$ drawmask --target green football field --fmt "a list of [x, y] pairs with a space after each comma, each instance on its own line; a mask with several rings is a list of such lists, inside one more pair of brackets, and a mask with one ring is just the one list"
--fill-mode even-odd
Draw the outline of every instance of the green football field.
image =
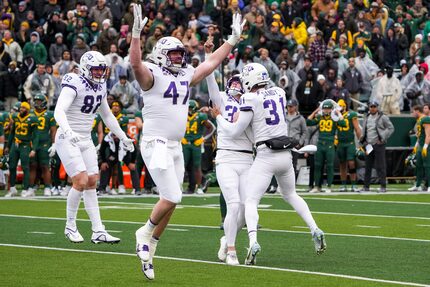
[[[171, 223], [158, 244], [155, 261], [155, 281], [148, 281], [140, 270], [141, 265], [134, 252], [135, 246], [134, 232], [146, 221], [157, 198], [150, 196], [107, 196], [99, 198], [103, 221], [108, 231], [122, 239], [119, 245], [95, 245], [90, 242], [90, 223], [81, 202], [78, 227], [86, 242], [80, 244], [69, 243], [63, 235], [65, 220], [66, 198], [45, 198], [41, 196], [31, 199], [0, 199], [0, 286], [235, 286], [430, 286], [430, 193], [400, 193], [401, 188], [394, 187], [386, 194], [302, 194], [309, 206], [320, 228], [326, 233], [328, 249], [322, 256], [316, 256], [309, 231], [302, 220], [279, 195], [266, 195], [260, 203], [260, 223], [262, 227], [257, 236], [263, 251], [257, 256], [257, 266], [226, 266], [218, 261], [217, 254], [221, 235], [218, 189], [212, 187], [209, 194], [202, 196], [185, 196], [172, 217]], [[237, 245], [238, 255], [242, 264], [246, 253], [247, 238], [245, 228], [238, 236]]]

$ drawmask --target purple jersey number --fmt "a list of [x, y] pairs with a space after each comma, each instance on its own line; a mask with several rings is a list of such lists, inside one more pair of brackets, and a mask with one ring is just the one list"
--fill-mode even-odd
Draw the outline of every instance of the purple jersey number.
[[[238, 110], [239, 109], [235, 106], [228, 105], [225, 107], [225, 111], [228, 112], [227, 117], [225, 119], [230, 122], [233, 122], [234, 120], [234, 116], [235, 114]], [[231, 111], [231, 112], [228, 111], [232, 110]]]
[[[100, 95], [96, 96], [96, 98], [93, 97], [95, 96], [87, 95], [89, 96], [85, 96], [83, 101], [84, 105], [81, 108], [81, 112], [88, 114], [92, 112], [93, 113], [95, 113], [101, 104], [102, 98], [102, 96]], [[95, 103], [95, 107], [94, 105]]]
[[[177, 91], [176, 83], [173, 81], [171, 81], [168, 87], [163, 96], [165, 98], [172, 98], [172, 101], [173, 105], [177, 105], [179, 94]], [[183, 101], [182, 102], [183, 105], [187, 104], [188, 99], [189, 95], [189, 85], [188, 81], [180, 81], [180, 85], [185, 86], [186, 86], [187, 89], [186, 94]]]
[[277, 111], [277, 107], [276, 102], [272, 99], [268, 99], [264, 101], [263, 104], [264, 109], [269, 110], [270, 117], [265, 118], [266, 122], [266, 124], [271, 125], [277, 125], [280, 121], [279, 115]]

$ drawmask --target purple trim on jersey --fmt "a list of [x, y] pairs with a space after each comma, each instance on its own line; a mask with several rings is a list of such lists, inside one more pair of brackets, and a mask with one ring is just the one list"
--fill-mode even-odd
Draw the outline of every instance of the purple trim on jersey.
[[77, 95], [77, 91], [76, 87], [68, 84], [62, 84], [62, 87], [68, 87], [74, 90]]
[[227, 94], [228, 98], [233, 100], [234, 101], [238, 103], [240, 103], [237, 99], [232, 96], [231, 96]]
[[244, 107], [240, 107], [240, 111], [252, 111], [253, 110], [251, 106], [242, 106]]

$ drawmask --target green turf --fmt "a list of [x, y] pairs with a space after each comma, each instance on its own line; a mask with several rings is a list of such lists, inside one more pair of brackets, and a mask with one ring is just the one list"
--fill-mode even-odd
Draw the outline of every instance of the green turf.
[[[430, 222], [429, 205], [413, 203], [429, 201], [420, 194], [359, 196], [356, 201], [332, 200], [337, 199], [354, 199], [345, 195], [333, 196], [311, 196], [305, 198], [309, 205], [319, 226], [327, 233], [328, 247], [326, 254], [315, 256], [310, 235], [303, 222], [279, 196], [264, 197], [261, 203], [265, 205], [260, 211], [260, 222], [263, 228], [257, 235], [263, 251], [258, 257], [258, 266], [345, 275], [421, 284], [430, 284], [430, 276], [427, 268], [430, 256]], [[148, 216], [155, 198], [119, 198], [105, 197], [100, 199], [103, 219], [108, 230], [121, 231], [113, 234], [122, 238], [120, 245], [92, 245], [89, 241], [90, 235], [90, 223], [86, 220], [77, 222], [81, 232], [87, 241], [78, 245], [68, 243], [64, 237], [65, 200], [0, 200], [0, 214], [20, 215], [51, 218], [0, 217], [0, 244], [11, 244], [118, 252], [132, 254], [134, 249], [134, 232]], [[62, 252], [0, 246], [0, 256], [5, 259], [0, 274], [0, 286], [59, 286], [72, 286], [71, 278], [78, 278], [77, 286], [135, 286], [143, 284], [145, 280], [139, 271], [139, 261], [134, 257], [114, 255]], [[272, 270], [260, 270], [245, 268], [233, 268], [214, 264], [185, 262], [157, 258], [156, 262], [157, 280], [151, 283], [161, 286], [243, 286], [251, 282], [256, 286], [386, 286], [384, 283]], [[216, 197], [186, 197], [172, 218], [171, 225], [164, 234], [157, 250], [157, 256], [202, 260], [216, 263], [219, 238], [223, 233], [218, 228], [220, 220]], [[239, 258], [243, 261], [247, 240], [245, 231], [238, 236], [237, 246]], [[87, 219], [82, 203], [78, 218]], [[93, 268], [90, 275], [84, 275], [87, 268]], [[55, 234], [40, 234], [31, 232], [52, 232]], [[43, 275], [44, 269], [55, 273]], [[398, 201], [393, 204], [386, 201]]]
[[[32, 249], [26, 249], [11, 247], [0, 247], [0, 255], [10, 258], [15, 258], [15, 260], [9, 260], [0, 270], [0, 285], [5, 286], [143, 286], [147, 285], [160, 286], [246, 286], [252, 284], [256, 286], [283, 286], [294, 283], [290, 286], [319, 286], [323, 287], [342, 286], [366, 286], [370, 287], [397, 286], [392, 284], [378, 283], [348, 279], [287, 272], [281, 271], [263, 270], [240, 267], [229, 267], [221, 265], [177, 261], [162, 259], [157, 259], [157, 267], [156, 280], [146, 284], [136, 259], [132, 256], [127, 256], [104, 254], [75, 253], [63, 251], [52, 251]], [[47, 261], [49, 266], [47, 271]]]

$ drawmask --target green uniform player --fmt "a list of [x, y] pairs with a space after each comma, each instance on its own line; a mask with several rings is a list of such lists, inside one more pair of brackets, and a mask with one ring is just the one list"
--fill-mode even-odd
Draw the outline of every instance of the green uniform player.
[[324, 164], [326, 164], [327, 172], [327, 181], [328, 187], [326, 190], [327, 193], [331, 192], [331, 187], [334, 175], [334, 167], [335, 147], [334, 142], [336, 133], [338, 126], [345, 127], [346, 123], [338, 109], [333, 111], [340, 120], [336, 121], [331, 116], [334, 106], [332, 100], [325, 100], [322, 104], [322, 115], [316, 113], [320, 112], [320, 107], [312, 113], [308, 118], [306, 122], [308, 126], [319, 125], [319, 134], [317, 146], [317, 151], [315, 155], [315, 188], [309, 192], [321, 192], [321, 181]]
[[[422, 183], [424, 176], [424, 167], [423, 158], [421, 152], [417, 152], [420, 148], [420, 139], [423, 132], [422, 128], [421, 121], [425, 116], [423, 113], [423, 108], [420, 104], [412, 107], [412, 114], [417, 120], [416, 125], [415, 123], [416, 131], [417, 141], [412, 152], [415, 156], [415, 172], [416, 180], [414, 186], [408, 189], [410, 191], [422, 191], [421, 183]], [[423, 145], [422, 143], [421, 149]]]
[[419, 140], [418, 138], [419, 144], [419, 148], [418, 146], [417, 154], [421, 154], [424, 169], [426, 178], [427, 178], [427, 184], [428, 188], [427, 191], [430, 191], [430, 155], [428, 155], [428, 147], [430, 143], [430, 116], [426, 116], [421, 119], [420, 124], [420, 131], [421, 129]]
[[18, 161], [21, 160], [21, 165], [24, 175], [22, 196], [27, 197], [27, 189], [29, 188], [30, 172], [30, 157], [34, 157], [38, 148], [38, 134], [37, 130], [38, 124], [38, 119], [34, 116], [30, 114], [30, 105], [26, 102], [22, 102], [18, 113], [14, 113], [11, 118], [11, 130], [8, 142], [10, 178], [10, 189], [6, 196], [10, 197], [18, 194], [15, 185]]
[[353, 111], [349, 111], [348, 112], [346, 102], [342, 99], [338, 101], [338, 105], [342, 108], [342, 114], [345, 121], [346, 127], [338, 126], [337, 137], [338, 141], [337, 148], [337, 154], [339, 161], [340, 165], [340, 174], [342, 185], [341, 191], [347, 191], [346, 183], [347, 179], [347, 173], [349, 168], [349, 170], [352, 188], [352, 191], [357, 191], [356, 186], [357, 174], [356, 176], [355, 155], [356, 151], [355, 138], [354, 131], [358, 138], [362, 137], [361, 136], [361, 130], [359, 126], [357, 113]]
[[[425, 175], [429, 183], [430, 179], [430, 158], [427, 154], [427, 148], [426, 143], [429, 144], [426, 140], [426, 136], [430, 138], [430, 132], [426, 132], [426, 126], [429, 130], [430, 122], [430, 117], [423, 114], [423, 110], [422, 106], [418, 105], [413, 107], [412, 113], [417, 120], [416, 127], [416, 131], [417, 141], [413, 151], [416, 157], [416, 162], [415, 166], [416, 170], [416, 183], [414, 187], [407, 189], [410, 191], [422, 191], [421, 185]], [[423, 150], [425, 146], [425, 151]]]
[[[208, 120], [207, 114], [198, 111], [199, 107], [197, 102], [191, 99], [189, 105], [188, 118], [186, 128], [186, 133], [182, 141], [182, 145], [184, 158], [185, 168], [192, 164], [192, 169], [194, 170], [195, 180], [197, 187], [196, 193], [200, 194], [204, 193], [201, 187], [202, 178], [201, 163], [202, 146], [204, 143], [205, 138], [204, 135], [205, 128], [209, 130], [209, 134], [206, 138], [210, 137], [215, 130], [213, 125]], [[194, 192], [192, 186], [190, 192]]]
[[47, 110], [47, 99], [44, 94], [38, 93], [33, 98], [35, 108], [32, 115], [38, 118], [38, 127], [37, 129], [39, 141], [38, 148], [34, 151], [36, 152], [35, 156], [30, 159], [30, 187], [27, 192], [29, 196], [34, 193], [33, 188], [35, 184], [38, 168], [40, 167], [43, 181], [45, 185], [44, 194], [46, 196], [50, 196], [52, 187], [52, 179], [49, 167], [51, 157], [55, 156], [55, 147], [53, 143], [55, 139], [56, 127], [56, 123], [54, 117], [53, 112]]
[[[129, 118], [123, 114], [122, 113], [123, 106], [121, 102], [117, 100], [114, 100], [111, 105], [111, 109], [113, 114], [116, 118], [122, 130], [123, 130], [127, 135]], [[123, 194], [127, 193], [124, 184], [122, 168], [121, 164], [118, 164], [117, 174], [117, 178], [116, 179], [113, 175], [112, 178], [113, 186], [116, 186], [116, 183], [118, 183], [118, 193]], [[110, 131], [105, 125], [103, 122], [103, 131], [105, 135], [109, 133]], [[115, 194], [117, 192], [112, 188], [110, 192], [111, 194]]]

